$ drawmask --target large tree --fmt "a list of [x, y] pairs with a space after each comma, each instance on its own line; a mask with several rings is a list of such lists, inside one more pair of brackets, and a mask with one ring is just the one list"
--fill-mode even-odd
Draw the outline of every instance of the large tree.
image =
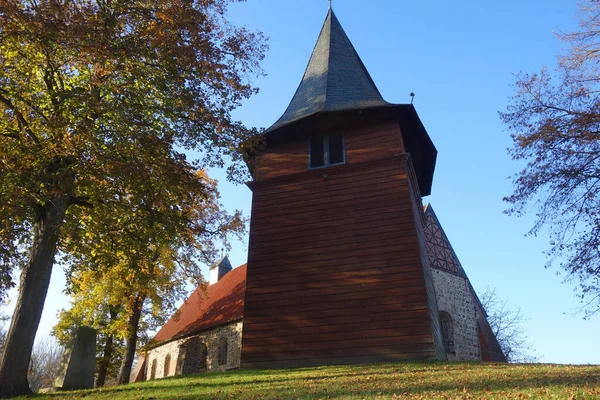
[[[231, 118], [231, 111], [255, 91], [248, 81], [249, 74], [257, 72], [265, 48], [262, 36], [231, 25], [225, 18], [227, 0], [5, 0], [0, 3], [0, 176], [0, 291], [12, 285], [10, 271], [21, 268], [19, 293], [0, 367], [0, 398], [28, 393], [27, 371], [35, 334], [39, 323], [59, 242], [77, 243], [71, 227], [84, 223], [85, 209], [108, 205], [130, 197], [140, 199], [153, 188], [166, 194], [198, 167], [221, 165], [231, 158], [230, 177], [241, 179], [243, 168], [238, 168], [252, 133]], [[193, 168], [177, 149], [196, 149], [204, 156]], [[172, 207], [177, 209], [179, 200], [175, 199]]]
[[[118, 383], [127, 383], [138, 340], [140, 323], [146, 327], [149, 319], [160, 325], [173, 313], [176, 301], [186, 298], [186, 282], [196, 286], [203, 283], [198, 261], [206, 264], [216, 259], [219, 247], [228, 246], [227, 235], [241, 235], [244, 226], [240, 211], [233, 214], [226, 213], [218, 200], [217, 182], [208, 178], [204, 172], [190, 172], [185, 179], [181, 179], [168, 191], [153, 187], [136, 195], [120, 196], [119, 200], [110, 204], [82, 210], [78, 226], [70, 227], [71, 237], [61, 246], [70, 267], [68, 273], [68, 289], [74, 300], [73, 308], [64, 315], [67, 328], [69, 320], [94, 326], [101, 331], [109, 346], [114, 340], [125, 341], [126, 347]], [[110, 347], [104, 347], [105, 358], [111, 358]]]
[[5, 315], [3, 309], [3, 305], [0, 301], [0, 357], [2, 357], [5, 345], [7, 333], [6, 329], [5, 324], [9, 319], [9, 316]]
[[597, 1], [587, 0], [580, 3], [580, 30], [559, 35], [566, 45], [566, 51], [558, 58], [558, 66], [554, 72], [545, 67], [538, 73], [517, 75], [516, 92], [506, 112], [501, 113], [501, 118], [512, 133], [513, 143], [510, 153], [514, 159], [523, 162], [525, 168], [515, 176], [513, 194], [504, 199], [511, 204], [507, 213], [520, 216], [535, 209], [537, 219], [530, 234], [537, 234], [544, 227], [548, 227], [551, 237], [547, 266], [556, 266], [565, 273], [566, 279], [577, 282], [585, 315], [589, 317], [600, 310], [600, 66], [600, 5]]

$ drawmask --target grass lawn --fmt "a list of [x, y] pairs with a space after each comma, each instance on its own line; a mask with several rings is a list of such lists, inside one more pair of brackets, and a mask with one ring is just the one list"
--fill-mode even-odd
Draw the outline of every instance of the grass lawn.
[[282, 370], [250, 370], [212, 373], [164, 379], [148, 382], [98, 390], [56, 393], [35, 398], [64, 399], [162, 399], [457, 399], [524, 399], [528, 398], [547, 399], [600, 399], [600, 366], [577, 366], [532, 364], [526, 365], [433, 362], [429, 363], [416, 363], [340, 366]]

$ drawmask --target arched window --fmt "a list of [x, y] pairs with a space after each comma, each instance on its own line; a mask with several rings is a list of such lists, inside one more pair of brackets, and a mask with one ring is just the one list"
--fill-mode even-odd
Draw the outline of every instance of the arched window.
[[202, 342], [200, 342], [198, 354], [199, 356], [199, 369], [206, 369], [207, 367], [207, 360], [208, 352], [206, 344]]
[[164, 363], [163, 377], [168, 377], [170, 372], [171, 356], [172, 355], [168, 354], [165, 356]]
[[151, 367], [150, 380], [154, 380], [156, 377], [157, 364], [157, 360], [155, 359], [154, 358], [151, 364]]
[[440, 320], [442, 332], [445, 348], [447, 353], [455, 353], [454, 331], [453, 326], [453, 322], [450, 314], [444, 311], [440, 311]]
[[228, 343], [227, 338], [221, 338], [219, 342], [218, 353], [218, 363], [219, 365], [223, 365], [227, 364]]

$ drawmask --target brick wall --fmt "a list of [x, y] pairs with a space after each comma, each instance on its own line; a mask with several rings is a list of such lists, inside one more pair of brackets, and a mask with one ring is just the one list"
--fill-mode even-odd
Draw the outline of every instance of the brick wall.
[[434, 283], [439, 311], [441, 312], [445, 311], [451, 316], [453, 325], [455, 349], [455, 354], [449, 353], [447, 358], [451, 361], [468, 360], [481, 360], [481, 353], [477, 328], [477, 323], [476, 308], [467, 280], [464, 278], [442, 270], [432, 268], [433, 279]]
[[[241, 338], [243, 322], [240, 320], [205, 331], [198, 334], [166, 343], [160, 346], [148, 351], [146, 369], [146, 380], [151, 380], [152, 370], [155, 369], [155, 379], [171, 376], [181, 373], [181, 368], [177, 368], [178, 361], [180, 357], [181, 345], [187, 342], [193, 337], [197, 337], [200, 341], [206, 345], [207, 354], [206, 361], [206, 367], [199, 371], [222, 371], [239, 368], [240, 364], [241, 344]], [[228, 340], [227, 351], [227, 363], [219, 366], [219, 343], [224, 338]], [[170, 360], [167, 374], [165, 374], [165, 361], [170, 354]], [[194, 355], [186, 354], [186, 358]], [[196, 357], [201, 357], [200, 351]], [[196, 362], [200, 365], [200, 359]]]

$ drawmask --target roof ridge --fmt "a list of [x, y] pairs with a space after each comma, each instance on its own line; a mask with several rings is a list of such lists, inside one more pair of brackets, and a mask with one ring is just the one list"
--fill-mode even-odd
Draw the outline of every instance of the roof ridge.
[[365, 75], [372, 87], [383, 101], [387, 103], [381, 94], [378, 88], [365, 65], [349, 37], [336, 15], [332, 12], [333, 16], [344, 36], [347, 40], [347, 44], [348, 44], [352, 53], [356, 56], [356, 60], [361, 68], [363, 74]]
[[331, 66], [331, 62], [332, 56], [331, 58], [332, 32], [332, 28], [333, 18], [338, 19], [330, 6], [325, 22], [323, 29], [329, 19], [329, 35], [327, 43], [328, 43], [327, 61], [326, 78], [326, 84], [325, 97], [324, 101], [323, 110], [327, 110], [328, 106], [329, 92], [330, 79], [331, 75], [330, 72]]

